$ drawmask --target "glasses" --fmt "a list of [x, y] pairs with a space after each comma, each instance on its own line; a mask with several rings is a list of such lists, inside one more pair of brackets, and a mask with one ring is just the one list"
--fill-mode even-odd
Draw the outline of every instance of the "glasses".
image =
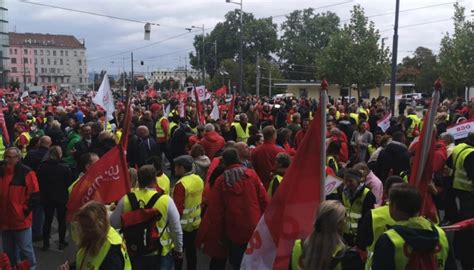
[[18, 155], [12, 156], [8, 156], [8, 155], [3, 158], [8, 159], [12, 159], [19, 158], [19, 156]]

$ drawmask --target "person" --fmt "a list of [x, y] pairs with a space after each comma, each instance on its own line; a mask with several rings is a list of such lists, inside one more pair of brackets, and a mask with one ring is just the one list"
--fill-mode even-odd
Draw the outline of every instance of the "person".
[[309, 118], [308, 120], [307, 118], [302, 120], [301, 129], [296, 132], [294, 140], [294, 145], [295, 149], [298, 149], [298, 146], [301, 145], [301, 144], [306, 133], [308, 129], [309, 125]]
[[[29, 150], [26, 156], [23, 161], [24, 164], [32, 169], [36, 173], [40, 164], [43, 160], [47, 158], [47, 154], [52, 143], [50, 136], [42, 136], [38, 142], [38, 147], [33, 149]], [[33, 210], [33, 218], [32, 233], [34, 242], [42, 240], [43, 223], [45, 218], [43, 206], [39, 203]]]
[[337, 176], [340, 170], [340, 166], [338, 160], [338, 156], [340, 152], [341, 146], [340, 142], [338, 141], [333, 141], [331, 140], [326, 150], [326, 157], [327, 155], [326, 162], [326, 166], [330, 167], [334, 172]]
[[250, 135], [249, 133], [249, 129], [252, 124], [248, 123], [248, 118], [246, 114], [245, 113], [241, 113], [239, 117], [239, 122], [233, 123], [231, 128], [231, 132], [233, 137], [235, 141], [239, 141], [246, 142]]
[[153, 112], [156, 116], [155, 131], [158, 147], [158, 155], [161, 157], [164, 152], [165, 155], [169, 155], [167, 149], [167, 143], [169, 139], [170, 135], [169, 136], [170, 128], [170, 124], [168, 120], [164, 115], [163, 117], [163, 112], [161, 109], [157, 109]]
[[39, 183], [41, 204], [44, 207], [45, 217], [42, 234], [43, 242], [43, 250], [49, 249], [50, 245], [50, 239], [51, 225], [56, 211], [56, 216], [58, 223], [59, 245], [60, 250], [64, 249], [69, 244], [65, 241], [66, 227], [66, 206], [68, 199], [68, 188], [71, 184], [73, 180], [72, 172], [66, 164], [62, 163], [62, 151], [60, 146], [53, 146], [50, 149], [46, 160], [40, 164], [37, 173]]
[[290, 140], [291, 146], [295, 147], [295, 137], [297, 133], [301, 128], [301, 117], [299, 113], [294, 113], [292, 116], [292, 122], [286, 127], [291, 130], [292, 134]]
[[197, 143], [203, 138], [205, 130], [205, 127], [202, 125], [197, 125], [195, 129], [196, 129], [196, 134], [193, 134], [189, 136], [188, 140], [188, 144], [191, 149], [193, 145]]
[[[131, 257], [132, 269], [152, 269], [169, 270], [173, 269], [173, 265], [172, 252], [175, 257], [182, 257], [182, 251], [183, 245], [182, 238], [183, 236], [180, 221], [179, 213], [174, 202], [169, 195], [162, 194], [152, 208], [158, 209], [162, 216], [157, 222], [157, 227], [160, 234], [160, 242], [163, 248], [161, 254], [155, 252], [150, 255], [139, 255]], [[151, 198], [157, 193], [156, 188], [156, 169], [151, 165], [144, 165], [138, 169], [138, 182], [139, 186], [138, 190], [132, 191], [138, 202], [142, 201], [141, 205], [146, 205]], [[119, 200], [116, 209], [111, 213], [110, 220], [112, 226], [117, 229], [121, 228], [121, 215], [125, 212], [133, 211], [131, 205], [129, 198], [129, 193]]]
[[246, 143], [242, 142], [238, 142], [234, 144], [234, 146], [238, 152], [239, 158], [244, 166], [248, 168], [253, 168], [250, 160], [251, 156], [249, 147]]
[[357, 235], [357, 231], [361, 218], [371, 210], [374, 208], [375, 201], [375, 197], [371, 191], [364, 184], [362, 180], [362, 173], [358, 170], [353, 168], [345, 169], [344, 176], [344, 187], [342, 191], [341, 200], [347, 211], [347, 227], [344, 233], [344, 239], [349, 246], [354, 246]]
[[376, 207], [381, 205], [383, 200], [384, 191], [383, 190], [383, 185], [379, 178], [369, 169], [368, 165], [364, 162], [361, 162], [353, 166], [353, 168], [361, 171], [363, 181], [366, 187], [368, 187], [375, 197], [376, 201], [375, 207], [376, 205]]
[[330, 270], [334, 269], [349, 270], [360, 270], [364, 269], [363, 264], [357, 253], [345, 245], [342, 235], [346, 225], [345, 221], [346, 209], [340, 202], [333, 200], [328, 200], [321, 203], [317, 211], [316, 218], [314, 222], [312, 233], [304, 240], [298, 239], [295, 243], [291, 253], [289, 269], [294, 270], [307, 269]]
[[271, 173], [274, 168], [277, 154], [286, 151], [276, 145], [276, 129], [272, 126], [268, 126], [263, 129], [264, 143], [258, 146], [252, 151], [251, 158], [254, 168], [262, 182], [265, 188], [268, 189], [269, 184], [272, 178]]
[[215, 154], [224, 147], [225, 142], [224, 138], [215, 131], [215, 128], [213, 124], [209, 123], [205, 125], [205, 133], [203, 137], [199, 142], [204, 148], [206, 156], [208, 156], [211, 161], [214, 158]]
[[375, 173], [383, 183], [388, 176], [390, 172], [394, 175], [400, 175], [400, 173], [405, 172], [410, 170], [410, 155], [408, 149], [406, 145], [406, 138], [404, 133], [398, 131], [392, 134], [392, 139], [383, 150], [381, 150], [378, 156], [376, 163], [376, 169]]
[[40, 196], [38, 182], [35, 172], [21, 162], [21, 150], [15, 147], [11, 147], [6, 150], [4, 156], [5, 164], [0, 167], [0, 218], [0, 230], [2, 231], [3, 249], [10, 259], [12, 265], [15, 265], [22, 260], [27, 259], [32, 270], [36, 269], [36, 259], [32, 244], [32, 211], [39, 202]]
[[55, 145], [62, 146], [65, 137], [64, 133], [61, 129], [61, 125], [58, 120], [54, 120], [51, 124], [51, 128], [46, 131], [45, 129], [45, 133], [47, 137], [48, 135], [51, 139], [52, 143], [52, 145]]
[[410, 142], [419, 134], [420, 130], [420, 122], [421, 120], [417, 115], [414, 108], [408, 108], [407, 111], [407, 116], [403, 124], [404, 124], [407, 141]]
[[367, 161], [369, 157], [368, 152], [368, 146], [372, 143], [373, 137], [372, 133], [367, 130], [366, 131], [366, 126], [367, 122], [363, 121], [359, 121], [359, 123], [357, 127], [357, 129], [352, 135], [351, 141], [350, 142], [351, 146], [355, 148], [355, 151], [357, 155], [357, 160], [360, 162], [365, 162]]
[[[193, 173], [193, 158], [187, 154], [174, 159], [175, 168], [175, 175], [179, 177], [179, 179], [174, 188], [173, 197], [179, 213], [181, 217], [181, 225], [183, 230], [184, 250], [185, 256], [186, 254], [187, 269], [191, 270], [196, 269], [197, 261], [197, 252], [194, 244], [195, 242], [196, 236], [201, 220], [201, 209], [202, 195], [204, 187], [204, 183], [200, 176]], [[182, 269], [182, 261], [179, 260], [175, 262], [175, 269]]]
[[200, 144], [196, 144], [191, 147], [190, 155], [193, 158], [194, 164], [195, 173], [201, 177], [201, 179], [205, 179], [209, 166], [211, 162], [209, 158], [205, 155], [204, 147]]
[[[382, 233], [387, 230], [396, 223], [390, 215], [389, 211], [388, 200], [385, 205], [375, 208], [362, 217], [360, 224], [358, 228], [357, 233], [356, 245], [359, 250], [368, 251], [368, 256], [366, 264], [369, 268], [372, 263], [372, 257], [374, 249], [375, 244]], [[390, 176], [386, 181], [384, 189], [384, 196], [388, 199], [388, 195], [390, 190], [393, 185], [404, 182], [400, 176]]]
[[445, 232], [440, 228], [427, 219], [418, 215], [421, 208], [421, 196], [417, 190], [407, 184], [403, 183], [401, 184], [395, 184], [391, 189], [389, 195], [389, 208], [390, 216], [397, 222], [393, 227], [382, 234], [376, 242], [374, 249], [372, 269], [376, 270], [407, 269], [415, 269], [407, 267], [411, 266], [420, 269], [445, 269], [448, 256], [449, 245]]
[[[464, 143], [458, 144], [453, 150], [451, 156], [447, 159], [447, 164], [452, 170], [453, 184], [452, 186], [457, 204], [458, 215], [457, 220], [463, 220], [471, 218], [474, 218], [473, 208], [474, 202], [474, 133], [470, 132]], [[474, 268], [474, 259], [472, 255], [474, 251], [474, 244], [471, 240], [474, 234], [474, 230], [469, 230], [456, 232], [454, 239], [455, 254], [460, 261], [464, 269], [470, 269]]]
[[92, 125], [90, 124], [86, 124], [81, 127], [81, 140], [77, 142], [71, 150], [71, 154], [72, 152], [77, 163], [79, 163], [79, 160], [83, 154], [90, 152], [92, 152], [92, 150], [97, 142], [97, 141], [92, 139]]
[[[106, 207], [102, 204], [94, 201], [90, 201], [83, 206], [76, 214], [74, 218], [74, 231], [76, 234], [76, 238], [78, 250], [76, 254], [76, 269], [119, 270], [128, 270], [132, 269], [130, 259], [121, 236], [110, 224]], [[67, 262], [58, 268], [60, 270], [67, 270], [70, 268]]]
[[113, 134], [109, 131], [101, 131], [99, 134], [97, 143], [95, 147], [92, 151], [98, 154], [99, 157], [102, 157], [104, 155], [111, 149], [116, 145], [116, 142], [114, 138], [113, 139]]
[[78, 163], [78, 166], [79, 174], [74, 182], [68, 187], [68, 191], [69, 195], [73, 192], [76, 185], [80, 180], [87, 172], [92, 165], [96, 163], [99, 159], [99, 157], [96, 153], [88, 152], [89, 153], [84, 153], [81, 157]]
[[208, 207], [206, 211], [206, 215], [208, 219], [209, 228], [202, 228], [208, 232], [204, 236], [215, 239], [212, 244], [215, 246], [228, 240], [229, 261], [234, 270], [240, 269], [240, 266], [245, 249], [258, 223], [268, 204], [268, 197], [264, 187], [255, 171], [242, 166], [235, 148], [230, 147], [224, 150], [222, 158], [225, 168], [224, 172], [216, 179], [211, 191]]
[[167, 195], [170, 195], [170, 180], [167, 175], [163, 172], [162, 163], [162, 158], [159, 156], [153, 156], [148, 159], [147, 164], [149, 165], [153, 165], [157, 173], [156, 178], [156, 189], [158, 192], [162, 192]]
[[269, 187], [267, 191], [269, 198], [271, 199], [277, 190], [289, 166], [290, 166], [291, 160], [290, 156], [286, 153], [278, 153], [276, 157], [276, 163], [275, 169], [273, 173], [273, 178], [269, 185]]
[[147, 160], [152, 156], [158, 153], [158, 146], [155, 140], [150, 136], [148, 128], [146, 126], [142, 125], [143, 126], [138, 126], [136, 133], [139, 139], [138, 140], [138, 166], [140, 166], [145, 165]]

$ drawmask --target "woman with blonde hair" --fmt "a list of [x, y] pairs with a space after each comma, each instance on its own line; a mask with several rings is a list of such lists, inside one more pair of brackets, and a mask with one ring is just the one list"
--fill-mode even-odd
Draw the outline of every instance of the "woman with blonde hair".
[[[103, 270], [127, 270], [131, 269], [131, 265], [127, 251], [120, 235], [111, 227], [106, 209], [104, 205], [95, 201], [91, 201], [86, 204], [76, 213], [74, 221], [74, 227], [73, 238], [76, 243], [78, 250], [76, 257], [76, 265], [75, 269], [80, 270], [92, 269]], [[60, 266], [58, 270], [68, 270], [69, 266], [67, 262]]]
[[322, 270], [346, 270], [350, 269], [353, 270], [364, 269], [363, 264], [360, 258], [356, 252], [348, 248], [345, 244], [342, 237], [344, 229], [346, 226], [346, 208], [338, 201], [332, 200], [322, 201], [318, 209], [312, 233], [306, 240], [296, 240], [291, 256], [290, 269], [294, 270], [305, 269], [311, 270], [315, 269]]

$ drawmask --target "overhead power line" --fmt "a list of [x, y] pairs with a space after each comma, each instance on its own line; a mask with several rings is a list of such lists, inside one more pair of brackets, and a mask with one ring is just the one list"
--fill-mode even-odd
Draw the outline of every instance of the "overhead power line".
[[[352, 1], [344, 1], [346, 2], [341, 2], [324, 6], [317, 7], [313, 8], [312, 9], [316, 10], [321, 9], [337, 6], [346, 4], [354, 2]], [[271, 16], [269, 16], [273, 18], [284, 17], [289, 15], [292, 13], [286, 13], [288, 14], [283, 14]]]
[[112, 19], [125, 21], [143, 24], [149, 23], [153, 25], [160, 26], [160, 24], [158, 23], [154, 23], [127, 18], [111, 15], [104, 14], [88, 11], [79, 10], [65, 7], [58, 6], [47, 4], [29, 1], [27, 0], [20, 0], [20, 2], [27, 4], [35, 5], [40, 6], [58, 9], [65, 10], [73, 12], [85, 14], [95, 16], [103, 17]]

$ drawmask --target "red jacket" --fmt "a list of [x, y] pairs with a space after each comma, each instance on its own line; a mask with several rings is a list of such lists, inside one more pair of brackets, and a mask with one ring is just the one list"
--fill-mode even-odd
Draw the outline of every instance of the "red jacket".
[[224, 138], [214, 131], [210, 131], [205, 133], [203, 138], [201, 139], [199, 143], [204, 147], [206, 156], [207, 156], [212, 160], [216, 152], [223, 148], [225, 144], [225, 142]]
[[251, 155], [252, 163], [254, 168], [266, 189], [268, 188], [269, 184], [272, 179], [272, 171], [274, 170], [276, 158], [276, 155], [281, 152], [286, 152], [283, 148], [277, 146], [272, 142], [265, 142], [258, 146], [253, 150]]
[[194, 134], [190, 136], [189, 135], [188, 142], [189, 149], [191, 149], [193, 145], [199, 142], [200, 141], [200, 137], [199, 139], [198, 135]]
[[213, 159], [212, 159], [211, 163], [208, 168], [207, 174], [205, 179], [205, 183], [203, 192], [202, 203], [204, 207], [207, 206], [208, 202], [208, 198], [210, 195], [211, 190], [210, 185], [210, 177], [216, 168], [218, 167], [221, 160], [221, 157], [217, 157]]
[[[244, 244], [249, 241], [256, 227], [269, 202], [266, 192], [258, 176], [254, 170], [246, 168], [239, 164], [228, 167], [224, 173], [218, 177], [212, 189], [206, 214], [203, 222], [208, 227], [201, 226], [200, 231], [201, 235], [198, 238], [198, 243], [203, 240], [209, 239], [218, 240], [214, 243], [208, 243], [208, 245], [214, 245], [225, 242], [226, 239], [236, 244]], [[208, 237], [202, 237], [204, 233]]]
[[22, 164], [17, 164], [14, 171], [13, 168], [6, 168], [4, 167], [0, 169], [0, 218], [0, 230], [18, 230], [32, 227], [32, 206], [39, 202], [39, 187], [36, 175], [30, 168]]

